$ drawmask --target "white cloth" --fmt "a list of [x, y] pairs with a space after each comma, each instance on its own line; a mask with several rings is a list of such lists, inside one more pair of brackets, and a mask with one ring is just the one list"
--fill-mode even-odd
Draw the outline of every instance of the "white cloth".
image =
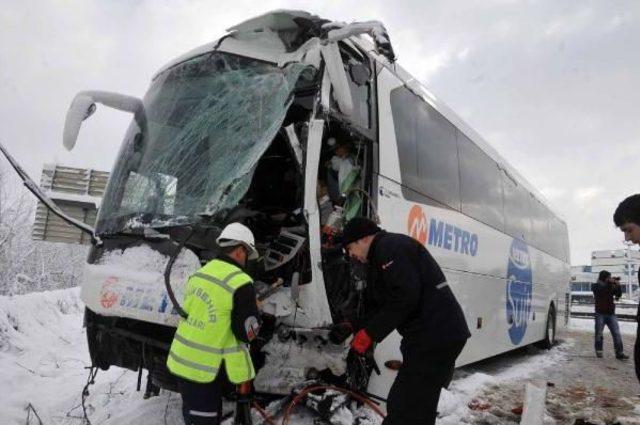
[[353, 169], [354, 167], [353, 161], [350, 157], [346, 157], [342, 158], [334, 154], [330, 161], [331, 168], [338, 173], [338, 186], [342, 192], [342, 184]]

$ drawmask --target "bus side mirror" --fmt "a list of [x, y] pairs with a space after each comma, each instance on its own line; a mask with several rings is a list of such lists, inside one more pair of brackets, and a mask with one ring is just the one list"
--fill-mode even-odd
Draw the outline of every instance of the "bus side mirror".
[[82, 122], [94, 113], [96, 109], [96, 103], [101, 103], [112, 108], [136, 114], [140, 114], [143, 110], [143, 106], [142, 101], [138, 98], [117, 93], [100, 91], [85, 91], [77, 94], [71, 103], [66, 116], [63, 133], [63, 145], [68, 150], [72, 150], [76, 143]]

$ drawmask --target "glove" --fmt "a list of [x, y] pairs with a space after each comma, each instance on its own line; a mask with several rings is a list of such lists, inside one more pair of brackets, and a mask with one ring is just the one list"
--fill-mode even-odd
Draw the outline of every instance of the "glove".
[[329, 340], [334, 344], [342, 344], [353, 332], [353, 327], [351, 323], [347, 321], [332, 325], [329, 334]]
[[357, 354], [364, 355], [368, 349], [372, 346], [373, 342], [371, 338], [364, 329], [362, 329], [356, 333], [354, 338], [351, 343], [351, 347]]

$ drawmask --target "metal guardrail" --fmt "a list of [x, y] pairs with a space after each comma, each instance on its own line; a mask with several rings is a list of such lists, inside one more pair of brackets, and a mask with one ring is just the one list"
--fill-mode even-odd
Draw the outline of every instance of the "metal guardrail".
[[[591, 318], [595, 316], [595, 311], [573, 311], [573, 306], [594, 306], [595, 309], [594, 304], [580, 303], [571, 303], [571, 309], [570, 316], [578, 318]], [[637, 319], [636, 314], [627, 314], [615, 313], [619, 321], [624, 321], [635, 322]], [[632, 303], [627, 303], [624, 302], [620, 303], [614, 303], [618, 309], [623, 308], [631, 308], [635, 310], [638, 306], [638, 304]]]
[[[571, 312], [571, 317], [580, 318], [592, 318], [595, 316], [595, 312]], [[619, 321], [623, 321], [634, 322], [636, 321], [636, 315], [628, 314], [616, 314], [616, 316]]]
[[[47, 194], [68, 216], [94, 227], [98, 211], [97, 206], [104, 193], [109, 176], [108, 172], [55, 165], [44, 165], [41, 179], [40, 186]], [[32, 239], [38, 240], [76, 244], [88, 244], [92, 241], [88, 234], [71, 225], [51, 212], [43, 203], [39, 202], [36, 211], [35, 219], [32, 229]]]

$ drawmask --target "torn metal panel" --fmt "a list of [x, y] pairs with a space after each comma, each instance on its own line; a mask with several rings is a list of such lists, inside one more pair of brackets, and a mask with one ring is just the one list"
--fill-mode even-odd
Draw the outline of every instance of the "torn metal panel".
[[227, 47], [226, 45], [231, 44], [234, 40], [251, 44], [251, 49], [260, 50], [281, 54], [287, 52], [287, 47], [277, 32], [269, 28], [265, 28], [259, 32], [236, 32], [225, 38], [220, 44], [219, 49], [223, 46]]
[[340, 24], [332, 22], [323, 26], [324, 29], [330, 29], [327, 37], [327, 41], [332, 42], [336, 42], [343, 39], [363, 34], [368, 34], [372, 37], [378, 52], [386, 57], [391, 62], [395, 62], [395, 55], [391, 45], [389, 36], [386, 29], [382, 23], [378, 21], [369, 21], [365, 22], [356, 22], [341, 26]]
[[289, 142], [294, 153], [298, 164], [301, 169], [303, 158], [303, 152], [302, 147], [295, 131], [294, 125], [292, 124], [285, 128], [285, 129]]
[[312, 22], [329, 22], [321, 18], [308, 12], [297, 10], [278, 9], [280, 10], [271, 11], [259, 16], [247, 20], [227, 29], [228, 32], [239, 31], [254, 31], [266, 28], [278, 31], [282, 31], [298, 29], [303, 21]]
[[323, 326], [332, 323], [331, 316], [325, 289], [325, 284], [321, 265], [322, 261], [320, 246], [320, 221], [316, 193], [317, 180], [321, 147], [324, 128], [324, 120], [313, 119], [310, 124], [307, 145], [307, 152], [305, 172], [305, 179], [304, 208], [309, 228], [309, 237], [312, 279], [312, 283], [300, 286], [299, 309], [297, 313], [287, 318], [284, 322], [294, 326], [309, 327]]
[[215, 51], [235, 54], [260, 60], [272, 63], [278, 63], [280, 57], [286, 53], [284, 45], [277, 48], [275, 43], [265, 43], [272, 48], [255, 43], [261, 39], [261, 33], [254, 33], [251, 35], [245, 34], [241, 37], [236, 37], [232, 35], [227, 36], [222, 39], [209, 43], [192, 50], [185, 54], [171, 61], [162, 67], [159, 72], [154, 75], [153, 80], [166, 71], [175, 66], [199, 56], [214, 52]]
[[286, 47], [286, 52], [290, 53], [298, 51], [308, 40], [323, 36], [325, 32], [322, 29], [322, 25], [329, 21], [310, 14], [306, 12], [283, 10], [278, 10], [250, 20], [229, 29], [234, 37], [236, 34], [249, 33], [261, 34], [266, 31], [270, 31], [275, 32]]
[[298, 254], [306, 239], [304, 237], [288, 231], [283, 230], [274, 242], [270, 246], [264, 256], [264, 266], [266, 271], [272, 270], [282, 266], [290, 261]]
[[331, 81], [328, 73], [326, 71], [323, 76], [321, 91], [321, 104], [324, 110], [327, 111], [330, 109], [331, 101], [330, 103], [331, 97]]
[[344, 115], [349, 116], [353, 113], [353, 101], [342, 59], [337, 43], [329, 43], [331, 44], [322, 45], [321, 50], [322, 56], [325, 62], [326, 70], [329, 75], [334, 92], [334, 97], [338, 104], [339, 109]]
[[313, 66], [317, 69], [321, 68], [320, 67], [321, 61], [321, 55], [320, 50], [318, 44], [317, 48], [312, 49], [305, 52], [305, 56], [303, 58], [303, 62]]
[[278, 66], [283, 66], [292, 62], [301, 62], [312, 65], [316, 68], [320, 68], [320, 46], [321, 42], [319, 38], [315, 37], [306, 41], [306, 42], [293, 52], [281, 54], [278, 58]]

